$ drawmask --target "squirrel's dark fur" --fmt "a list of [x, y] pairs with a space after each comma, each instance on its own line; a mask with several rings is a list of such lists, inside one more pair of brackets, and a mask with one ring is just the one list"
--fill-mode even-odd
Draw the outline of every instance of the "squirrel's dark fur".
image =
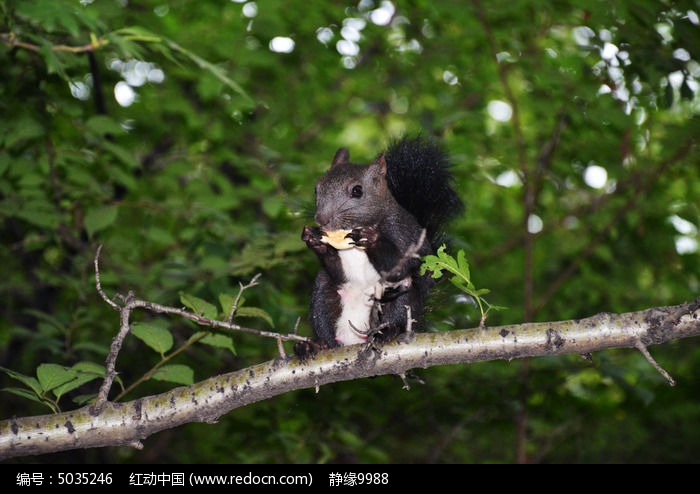
[[[419, 137], [405, 137], [394, 142], [369, 165], [350, 164], [348, 151], [343, 147], [336, 152], [331, 167], [316, 185], [316, 221], [320, 227], [304, 227], [302, 238], [317, 255], [323, 265], [315, 281], [311, 304], [311, 324], [314, 334], [313, 342], [297, 343], [294, 353], [304, 358], [320, 349], [363, 342], [370, 336], [385, 342], [407, 330], [407, 305], [411, 310], [411, 316], [419, 325], [423, 315], [425, 301], [433, 282], [429, 275], [419, 276], [420, 259], [405, 256], [412, 246], [417, 246], [417, 255], [422, 256], [436, 252], [445, 222], [462, 211], [463, 205], [453, 188], [447, 156], [436, 143]], [[353, 231], [347, 235], [357, 248], [338, 250], [321, 240], [323, 233], [340, 229]], [[427, 231], [425, 240], [418, 246], [423, 230]]]

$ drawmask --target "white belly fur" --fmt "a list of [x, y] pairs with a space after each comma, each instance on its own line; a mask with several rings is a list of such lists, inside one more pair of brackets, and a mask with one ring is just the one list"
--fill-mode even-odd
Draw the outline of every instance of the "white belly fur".
[[380, 275], [374, 268], [363, 250], [355, 249], [342, 250], [338, 252], [347, 281], [337, 290], [340, 296], [342, 311], [336, 325], [336, 339], [340, 345], [350, 345], [365, 342], [367, 338], [366, 334], [358, 334], [358, 331], [365, 332], [369, 329], [369, 320], [376, 286], [380, 279]]

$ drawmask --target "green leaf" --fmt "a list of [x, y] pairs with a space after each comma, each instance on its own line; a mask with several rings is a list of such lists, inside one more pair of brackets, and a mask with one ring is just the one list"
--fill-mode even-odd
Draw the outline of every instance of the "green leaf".
[[190, 385], [194, 383], [194, 372], [189, 366], [177, 364], [172, 365], [167, 365], [160, 368], [154, 373], [153, 378], [155, 380], [171, 382], [186, 385]]
[[253, 100], [241, 86], [227, 76], [224, 70], [220, 67], [209, 62], [190, 51], [182, 47], [176, 43], [170, 40], [167, 40], [167, 46], [172, 50], [180, 53], [187, 57], [202, 69], [207, 71], [210, 73], [220, 81], [242, 97], [243, 97], [247, 104], [251, 105], [255, 104]]
[[77, 351], [85, 351], [90, 352], [94, 354], [101, 355], [107, 354], [109, 350], [109, 346], [108, 345], [90, 341], [83, 341], [81, 342], [76, 342], [73, 348]]
[[249, 317], [262, 319], [267, 322], [270, 327], [274, 327], [273, 321], [271, 317], [267, 312], [262, 309], [255, 307], [239, 307], [236, 312], [236, 317]]
[[97, 394], [88, 394], [84, 395], [79, 395], [75, 397], [74, 397], [72, 401], [78, 405], [81, 406], [94, 402], [97, 396]]
[[138, 181], [136, 177], [132, 173], [117, 167], [112, 167], [110, 172], [112, 180], [116, 183], [122, 185], [131, 191], [137, 187]]
[[56, 74], [64, 80], [69, 81], [70, 80], [64, 63], [56, 52], [52, 50], [52, 46], [47, 40], [42, 40], [42, 45], [39, 52], [43, 56], [46, 66], [48, 74]]
[[184, 293], [180, 293], [180, 301], [187, 307], [192, 310], [195, 314], [200, 315], [209, 319], [216, 319], [218, 315], [218, 311], [216, 307], [208, 302], [195, 296]]
[[235, 297], [231, 295], [222, 292], [219, 296], [219, 302], [223, 312], [225, 318], [228, 318], [229, 315], [235, 302]]
[[285, 205], [284, 200], [280, 197], [275, 195], [271, 195], [264, 198], [262, 202], [262, 208], [266, 215], [270, 218], [274, 218], [278, 217], [283, 210]]
[[82, 361], [84, 362], [79, 362], [73, 365], [72, 369], [82, 373], [87, 373], [92, 374], [99, 377], [105, 377], [105, 368], [103, 364], [99, 364], [94, 362], [86, 361]]
[[30, 140], [38, 139], [44, 135], [45, 131], [42, 125], [36, 120], [28, 116], [24, 116], [12, 122], [13, 124], [4, 137], [5, 142], [4, 143], [5, 147], [11, 148], [17, 144]]
[[103, 206], [92, 209], [87, 212], [84, 219], [84, 224], [89, 237], [92, 238], [96, 232], [106, 229], [116, 221], [118, 214], [118, 210], [117, 206], [111, 205]]
[[113, 33], [131, 41], [136, 41], [154, 43], [162, 43], [163, 38], [146, 29], [139, 26], [129, 26], [117, 30]]
[[200, 340], [198, 340], [202, 343], [218, 348], [228, 349], [233, 355], [236, 355], [235, 347], [234, 346], [232, 337], [227, 335], [211, 333]]
[[77, 372], [69, 368], [56, 364], [49, 363], [39, 365], [36, 372], [39, 383], [44, 391], [50, 391], [73, 380], [77, 377]]
[[22, 388], [17, 388], [12, 387], [8, 388], [2, 388], [2, 391], [10, 393], [39, 403], [45, 404], [45, 400], [41, 399], [40, 397], [26, 389]]
[[466, 255], [463, 250], [460, 249], [458, 252], [457, 263], [459, 271], [465, 279], [470, 280], [470, 274], [469, 265], [466, 258]]
[[101, 376], [90, 373], [77, 372], [76, 378], [62, 385], [55, 387], [52, 391], [58, 400], [64, 394], [72, 390], [76, 389], [86, 383], [96, 379], [100, 379]]
[[[248, 307], [244, 306], [245, 298], [241, 297], [239, 301], [239, 305], [236, 310], [235, 317], [250, 317], [264, 319], [270, 327], [274, 327], [273, 321], [270, 315], [262, 309], [254, 307]], [[223, 293], [219, 295], [219, 301], [225, 317], [228, 317], [235, 301], [235, 297], [228, 294]]]
[[132, 332], [136, 337], [140, 339], [148, 346], [160, 354], [163, 355], [173, 347], [173, 338], [169, 330], [154, 323], [132, 323]]
[[124, 164], [131, 169], [135, 169], [140, 166], [138, 160], [134, 156], [132, 152], [127, 149], [123, 147], [108, 141], [102, 141], [101, 144], [103, 148]]
[[[8, 169], [12, 163], [13, 162], [12, 158], [10, 158], [9, 154], [4, 152], [0, 152], [0, 177], [2, 177]], [[1, 143], [1, 138], [0, 141]]]
[[86, 127], [91, 131], [100, 136], [109, 135], [120, 135], [125, 133], [124, 128], [116, 121], [109, 117], [102, 115], [96, 115], [87, 120]]
[[240, 85], [227, 76], [223, 68], [213, 64], [191, 51], [186, 49], [175, 42], [157, 35], [145, 29], [138, 26], [131, 26], [116, 30], [110, 34], [110, 39], [119, 45], [123, 49], [129, 49], [131, 42], [135, 41], [143, 43], [154, 43], [162, 54], [172, 59], [172, 53], [178, 53], [184, 56], [194, 63], [200, 68], [208, 72], [222, 83], [227, 86], [242, 97], [248, 105], [252, 106], [255, 102]]
[[105, 369], [103, 365], [88, 361], [84, 361], [74, 365], [71, 369], [76, 372], [76, 378], [52, 390], [55, 396], [59, 398], [67, 392], [75, 389], [92, 380], [104, 378], [105, 373]]
[[443, 270], [453, 274], [449, 281], [460, 290], [473, 298], [481, 311], [482, 320], [490, 309], [500, 310], [501, 307], [491, 305], [480, 296], [490, 292], [486, 289], [477, 289], [471, 281], [469, 264], [464, 251], [460, 249], [457, 254], [457, 260], [445, 252], [445, 244], [438, 249], [436, 255], [430, 255], [424, 256], [420, 270], [420, 274], [423, 275], [429, 270], [432, 274], [433, 278], [437, 279], [442, 276]]
[[145, 233], [146, 237], [157, 245], [160, 246], [167, 246], [175, 244], [177, 241], [176, 237], [169, 231], [163, 228], [155, 226], [148, 229]]
[[0, 366], [0, 370], [6, 373], [10, 377], [19, 381], [26, 385], [29, 388], [37, 395], [41, 395], [43, 391], [42, 387], [37, 379], [31, 376], [24, 375], [18, 372]]
[[46, 323], [51, 327], [55, 328], [56, 332], [63, 333], [66, 329], [66, 325], [53, 315], [42, 311], [37, 309], [28, 308], [23, 311], [26, 314], [36, 318]]
[[30, 19], [35, 23], [44, 28], [49, 32], [60, 31], [64, 29], [74, 36], [79, 35], [79, 27], [75, 7], [64, 2], [54, 1], [47, 1], [39, 2], [23, 1], [17, 3], [17, 13], [23, 17]]
[[52, 205], [39, 201], [30, 201], [22, 205], [21, 209], [15, 212], [14, 216], [22, 219], [33, 225], [55, 230], [61, 222], [61, 216]]

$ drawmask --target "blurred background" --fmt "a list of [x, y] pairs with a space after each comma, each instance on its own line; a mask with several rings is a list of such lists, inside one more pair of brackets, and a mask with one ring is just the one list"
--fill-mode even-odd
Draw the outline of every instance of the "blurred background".
[[[183, 298], [208, 302], [220, 314], [242, 284], [261, 272], [260, 284], [245, 291], [239, 324], [288, 333], [300, 317], [300, 333], [310, 335], [307, 305], [318, 262], [299, 238], [303, 225], [313, 223], [313, 185], [340, 146], [349, 148], [353, 161], [370, 162], [394, 136], [419, 133], [440, 139], [451, 157], [466, 213], [450, 225], [451, 251], [465, 250], [476, 287], [490, 289], [487, 300], [508, 309], [489, 313], [488, 325], [583, 318], [601, 312], [626, 312], [690, 301], [700, 294], [700, 159], [696, 150], [700, 133], [700, 1], [663, 1], [361, 1], [3, 0], [0, 4], [0, 258], [0, 419], [70, 410], [94, 397], [111, 340], [118, 330], [119, 317], [96, 293], [92, 260], [101, 243], [102, 286], [109, 296], [131, 290], [141, 299], [181, 307]], [[619, 462], [696, 462], [700, 456], [700, 343], [689, 338], [649, 349], [679, 384], [671, 388], [636, 350], [609, 350], [593, 354], [590, 362], [577, 355], [416, 370], [423, 382], [405, 391], [399, 378], [381, 377], [297, 391], [230, 412], [215, 425], [191, 424], [148, 437], [142, 449], [104, 448], [9, 460], [17, 462], [226, 463], [360, 462], [364, 463]], [[200, 329], [180, 319], [138, 312], [138, 334], [128, 338], [116, 364], [120, 376], [111, 398], [127, 401], [276, 358], [276, 341], [245, 334], [191, 342]], [[476, 327], [480, 315], [474, 305], [443, 282], [431, 303], [430, 327], [433, 332]], [[162, 356], [145, 334], [171, 341]]]

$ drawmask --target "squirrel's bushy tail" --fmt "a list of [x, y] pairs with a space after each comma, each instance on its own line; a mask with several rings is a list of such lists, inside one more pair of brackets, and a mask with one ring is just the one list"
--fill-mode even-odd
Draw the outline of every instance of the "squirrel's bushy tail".
[[391, 143], [384, 154], [387, 165], [387, 180], [388, 186], [397, 202], [417, 219], [419, 224], [427, 229], [427, 237], [434, 249], [441, 238], [441, 229], [446, 222], [460, 213], [465, 207], [453, 187], [453, 179], [447, 154], [434, 141], [421, 137], [405, 136]]

